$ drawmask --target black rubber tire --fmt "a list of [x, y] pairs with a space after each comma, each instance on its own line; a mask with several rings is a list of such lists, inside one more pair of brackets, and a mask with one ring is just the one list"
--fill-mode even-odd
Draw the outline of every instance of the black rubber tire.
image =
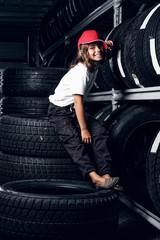
[[67, 45], [60, 48], [56, 50], [56, 51], [52, 56], [51, 58], [47, 59], [48, 63], [47, 64], [48, 67], [53, 67], [51, 66], [62, 68], [69, 68], [70, 64], [76, 56], [77, 52], [77, 45], [76, 47], [75, 42], [73, 42], [74, 44]]
[[68, 26], [68, 29], [71, 29], [75, 24], [72, 18], [69, 13], [69, 8], [68, 10], [67, 3], [68, 1], [64, 3], [63, 0], [62, 1], [62, 3], [63, 5], [61, 9], [63, 19], [64, 19], [66, 25], [65, 30], [66, 32]]
[[107, 105], [109, 106], [106, 106], [98, 111], [94, 116], [94, 118], [98, 121], [103, 125], [104, 125], [104, 123], [108, 118], [112, 112], [112, 105]]
[[62, 180], [29, 180], [27, 181], [22, 181], [12, 182], [2, 185], [0, 189], [0, 229], [1, 235], [7, 239], [16, 240], [37, 240], [35, 239], [44, 240], [63, 239], [67, 240], [72, 239], [95, 239], [103, 236], [107, 233], [107, 237], [111, 237], [116, 232], [118, 219], [118, 208], [119, 210], [117, 195], [113, 190], [97, 190], [91, 183]]
[[[117, 118], [122, 115], [125, 110], [127, 109], [128, 105], [126, 104], [122, 104], [122, 105], [114, 110], [113, 110], [111, 105], [103, 108], [98, 111], [94, 116], [95, 119], [100, 122], [100, 124], [104, 126], [106, 129], [109, 136], [110, 128], [111, 128], [113, 124], [117, 123]], [[110, 142], [110, 140], [108, 140], [108, 145], [111, 156], [113, 161], [112, 162], [112, 169], [115, 175], [120, 175], [124, 173], [121, 163], [122, 159], [118, 161], [118, 165], [117, 162], [117, 157], [115, 152], [114, 154], [115, 149]]]
[[37, 157], [21, 156], [6, 154], [0, 152], [0, 184], [1, 184], [13, 181], [21, 180], [42, 179], [59, 179], [78, 180], [82, 180], [83, 178], [81, 173], [73, 162], [70, 158], [43, 158]]
[[104, 65], [99, 68], [96, 80], [96, 83], [97, 87], [96, 92], [99, 91], [99, 92], [108, 91], [112, 90], [112, 88], [116, 89], [120, 89], [121, 87], [121, 85], [117, 82], [119, 81], [115, 80], [109, 64], [109, 61], [108, 60], [103, 64]]
[[47, 115], [49, 104], [49, 99], [44, 97], [39, 98], [31, 97], [4, 97], [6, 98], [2, 98], [1, 105], [1, 110], [2, 114], [13, 115], [15, 115], [21, 117], [28, 117], [32, 118], [37, 117], [47, 117]]
[[[52, 37], [52, 38], [56, 39], [53, 41], [56, 41], [63, 36], [63, 32], [62, 31], [61, 26], [59, 26], [59, 22], [57, 17], [55, 17], [57, 16], [53, 14], [53, 15], [50, 22], [50, 33]], [[57, 13], [55, 14], [58, 14], [58, 10]]]
[[95, 119], [101, 123], [101, 125], [104, 125], [105, 126], [107, 130], [109, 130], [111, 126], [115, 121], [116, 123], [116, 117], [117, 119], [118, 115], [122, 114], [122, 110], [123, 111], [129, 106], [126, 104], [122, 104], [121, 106], [116, 108], [116, 109], [113, 110], [112, 107], [112, 105], [107, 106], [99, 110], [94, 116]]
[[[138, 80], [141, 85], [145, 87], [148, 87], [155, 86], [159, 85], [159, 81], [157, 80], [157, 76], [153, 77], [153, 73], [152, 64], [150, 60], [150, 51], [148, 51], [148, 45], [147, 45], [150, 38], [150, 35], [153, 34], [153, 35], [156, 33], [149, 33], [146, 27], [146, 29], [141, 28], [144, 21], [148, 17], [151, 12], [156, 6], [155, 6], [148, 9], [137, 17], [135, 22], [134, 23], [133, 27], [129, 33], [126, 41], [125, 44], [127, 44], [126, 49], [128, 48], [128, 59], [130, 59], [129, 70]], [[156, 15], [158, 11], [158, 9], [153, 15], [150, 20], [149, 22], [150, 22], [151, 31], [155, 28], [151, 25], [154, 25], [153, 21], [155, 13]], [[134, 78], [129, 81], [128, 82], [128, 86], [133, 87]]]
[[[160, 81], [159, 72], [157, 72], [156, 64], [155, 62], [155, 58], [157, 61], [159, 65], [160, 61], [160, 51], [159, 53], [160, 45], [160, 41], [159, 37], [160, 33], [159, 27], [160, 23], [160, 6], [154, 13], [147, 25], [144, 34], [144, 38], [142, 39], [143, 43], [143, 58], [145, 67], [147, 72], [149, 72], [150, 77], [151, 81], [153, 78], [153, 84], [150, 86], [158, 86], [160, 85]], [[151, 40], [155, 40], [155, 46], [154, 44], [155, 49], [155, 53], [153, 54], [153, 51], [151, 46]], [[144, 71], [142, 71], [142, 76], [144, 73]], [[151, 36], [152, 36], [152, 38], [148, 37]], [[154, 55], [153, 59], [152, 56], [153, 55]], [[144, 74], [143, 79], [145, 76]]]
[[17, 97], [20, 96], [25, 97], [23, 96], [30, 97], [28, 96], [35, 97], [47, 97], [51, 94], [53, 94], [55, 88], [58, 84], [61, 79], [67, 71], [67, 69], [61, 68], [8, 68], [4, 70], [3, 77], [2, 81], [3, 81], [2, 89], [4, 97], [5, 96], [13, 96]]
[[137, 174], [138, 176], [138, 171], [140, 171], [141, 167], [146, 164], [146, 156], [149, 145], [155, 133], [160, 126], [160, 113], [159, 109], [158, 104], [134, 104], [128, 107], [123, 109], [116, 117], [115, 121], [112, 122], [109, 128], [109, 133], [108, 144], [110, 151], [112, 157], [114, 162], [115, 167], [120, 174], [120, 171], [122, 175], [125, 173], [132, 175]]
[[21, 118], [13, 116], [3, 115], [1, 118], [1, 129], [0, 127], [1, 134], [0, 139], [1, 137], [1, 150], [5, 153], [17, 155], [31, 156], [48, 157], [64, 157], [68, 156], [68, 155], [62, 144], [59, 139], [53, 127], [47, 118], [42, 119], [30, 118]]
[[160, 183], [159, 179], [160, 173], [160, 131], [158, 131], [154, 137], [148, 152], [146, 160], [146, 174], [147, 186], [149, 194], [154, 206], [155, 207], [157, 211], [159, 216], [160, 216]]
[[134, 18], [129, 22], [131, 23], [128, 27], [124, 41], [122, 41], [121, 45], [121, 49], [118, 51], [117, 56], [117, 61], [119, 61], [119, 67], [118, 65], [119, 70], [119, 74], [117, 77], [119, 76], [127, 87], [130, 88], [137, 88], [142, 87], [140, 83], [136, 82], [135, 77], [136, 76], [132, 74], [132, 66], [130, 54], [130, 33], [131, 29], [133, 29], [135, 25], [135, 19], [139, 18], [137, 17], [135, 18]]
[[160, 127], [160, 112], [158, 107], [158, 103], [151, 104], [153, 103], [147, 104], [143, 103], [136, 105], [132, 103], [134, 105], [129, 105], [125, 104], [113, 111], [114, 112], [109, 113], [107, 108], [102, 109], [97, 115], [97, 120], [101, 122], [105, 126], [108, 131], [108, 145], [109, 149], [112, 159], [112, 169], [115, 175], [120, 175], [120, 182], [123, 186], [126, 194], [144, 206], [150, 211], [155, 212], [152, 201], [151, 202], [147, 188], [146, 159], [148, 150], [154, 135]]
[[[132, 28], [135, 18], [136, 17], [129, 19], [123, 23], [119, 25], [109, 34], [108, 39], [112, 40], [114, 43], [114, 47], [112, 51], [112, 57], [109, 61], [109, 65], [112, 72], [115, 80], [113, 81], [114, 83], [113, 88], [116, 89], [125, 89], [129, 87], [128, 84], [128, 72], [126, 72], [128, 64], [129, 64], [129, 58], [127, 64], [123, 64], [122, 59], [124, 58], [123, 54], [125, 54], [126, 57], [126, 51], [122, 50], [124, 49], [124, 43], [128, 42], [126, 40], [129, 31], [131, 27]], [[134, 86], [135, 88], [135, 83]]]
[[54, 40], [55, 40], [50, 34], [50, 30], [51, 20], [53, 13], [52, 9], [51, 11], [50, 11], [46, 14], [42, 20], [40, 27], [40, 30], [38, 36], [39, 47], [42, 54], [49, 46], [51, 46], [52, 45]]

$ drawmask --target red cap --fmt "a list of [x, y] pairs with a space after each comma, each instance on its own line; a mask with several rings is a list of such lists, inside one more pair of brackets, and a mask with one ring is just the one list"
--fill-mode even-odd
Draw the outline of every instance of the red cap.
[[78, 42], [78, 50], [81, 44], [85, 44], [94, 42], [98, 41], [102, 42], [105, 49], [107, 49], [108, 48], [106, 43], [104, 42], [106, 41], [103, 41], [101, 34], [94, 30], [87, 30], [86, 32], [85, 30], [79, 39]]

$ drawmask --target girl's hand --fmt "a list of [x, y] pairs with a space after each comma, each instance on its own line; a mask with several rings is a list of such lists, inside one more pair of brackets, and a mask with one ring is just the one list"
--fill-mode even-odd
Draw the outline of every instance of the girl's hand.
[[74, 105], [77, 118], [81, 131], [81, 134], [82, 142], [88, 144], [92, 142], [90, 133], [87, 128], [87, 125], [85, 119], [84, 112], [83, 99], [82, 95], [75, 94], [74, 97]]
[[85, 129], [81, 130], [82, 143], [83, 142], [87, 144], [90, 144], [92, 141], [91, 136], [88, 130], [89, 129]]
[[107, 45], [109, 50], [112, 50], [114, 45], [113, 41], [111, 40], [106, 41], [105, 42]]

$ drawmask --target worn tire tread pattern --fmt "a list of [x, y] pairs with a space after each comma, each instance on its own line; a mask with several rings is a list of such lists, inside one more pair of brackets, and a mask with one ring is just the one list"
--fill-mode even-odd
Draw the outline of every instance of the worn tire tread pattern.
[[[18, 184], [23, 189], [25, 189], [27, 183], [31, 187], [36, 187], [37, 190], [40, 183], [46, 182], [45, 188], [52, 182], [51, 188], [54, 189], [53, 183], [56, 185], [64, 183], [68, 187], [73, 186], [73, 181], [66, 182], [50, 180], [50, 182], [45, 180], [38, 180], [36, 181], [29, 181], [26, 183], [23, 181], [17, 183], [15, 182], [9, 183], [1, 186], [0, 197], [0, 216], [1, 232], [2, 236], [7, 236], [11, 239], [19, 240], [20, 239], [26, 240], [27, 239], [32, 240], [36, 238], [42, 240], [61, 239], [61, 237], [65, 237], [65, 239], [74, 239], [78, 237], [83, 238], [88, 232], [94, 236], [94, 234], [103, 232], [101, 226], [109, 233], [109, 231], [114, 232], [117, 226], [118, 214], [118, 208], [117, 195], [111, 190], [107, 191], [105, 190], [97, 191], [93, 190], [93, 192], [79, 194], [63, 195], [50, 194], [50, 195], [45, 194], [25, 193], [17, 191], [13, 185]], [[78, 188], [83, 184], [84, 188], [87, 188], [87, 183], [78, 182], [74, 183]]]
[[13, 154], [18, 155], [32, 156], [47, 157], [59, 157], [68, 156], [68, 155], [63, 145], [60, 141], [58, 136], [55, 131], [48, 119], [21, 118], [13, 116], [2, 115], [1, 120], [1, 150], [5, 153]]

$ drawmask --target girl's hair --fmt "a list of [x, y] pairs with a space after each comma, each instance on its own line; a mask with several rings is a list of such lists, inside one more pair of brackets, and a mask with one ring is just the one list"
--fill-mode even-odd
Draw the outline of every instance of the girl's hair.
[[103, 60], [99, 61], [94, 61], [89, 58], [88, 50], [89, 46], [89, 44], [82, 44], [80, 47], [79, 52], [78, 50], [77, 56], [70, 65], [69, 69], [73, 68], [75, 66], [79, 63], [83, 63], [88, 68], [90, 72], [94, 72], [95, 70], [96, 69], [104, 63], [105, 59], [105, 49], [104, 52], [104, 56]]

